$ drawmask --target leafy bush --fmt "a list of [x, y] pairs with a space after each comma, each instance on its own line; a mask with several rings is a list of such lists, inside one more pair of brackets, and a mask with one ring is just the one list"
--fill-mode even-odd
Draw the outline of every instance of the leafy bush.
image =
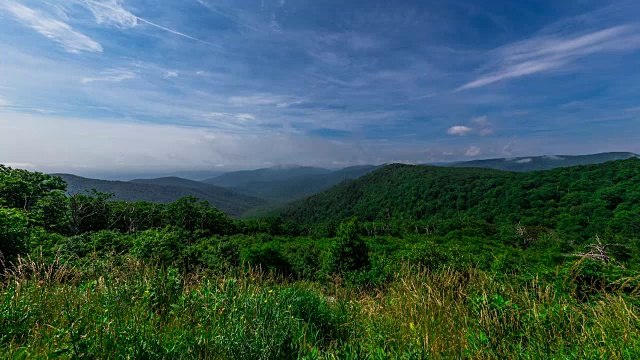
[[[26, 213], [20, 210], [0, 207], [0, 258], [4, 258], [6, 260], [11, 260], [17, 255], [26, 251], [29, 232], [29, 220]], [[0, 262], [0, 272], [2, 269], [2, 265]]]
[[324, 269], [327, 274], [340, 274], [346, 272], [360, 270], [369, 266], [369, 250], [367, 245], [360, 237], [360, 227], [357, 219], [353, 218], [340, 224], [338, 231], [337, 236], [333, 241], [329, 249], [324, 262]]

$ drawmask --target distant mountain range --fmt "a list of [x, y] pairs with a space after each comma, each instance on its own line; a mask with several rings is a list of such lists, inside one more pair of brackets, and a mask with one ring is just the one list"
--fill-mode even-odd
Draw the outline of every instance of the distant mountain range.
[[[169, 203], [186, 196], [194, 196], [207, 201], [214, 206], [232, 216], [256, 216], [267, 213], [272, 213], [285, 203], [307, 197], [329, 189], [347, 180], [357, 179], [385, 166], [366, 165], [349, 167], [338, 170], [292, 165], [286, 165], [263, 169], [229, 172], [201, 181], [195, 181], [175, 176], [126, 181], [111, 181], [91, 179], [68, 174], [59, 174], [68, 184], [70, 194], [81, 193], [94, 189], [115, 194], [115, 199], [131, 201], [147, 201], [159, 203]], [[591, 155], [569, 156], [560, 155], [479, 160], [434, 165], [441, 167], [487, 168], [515, 172], [526, 172], [578, 165], [595, 164], [638, 157], [636, 154], [625, 152], [612, 152]], [[214, 172], [196, 172], [183, 173], [192, 176], [215, 175]]]
[[152, 179], [168, 177], [176, 177], [196, 181], [200, 181], [222, 175], [225, 171], [199, 170], [193, 170], [195, 171], [155, 172], [146, 172], [142, 173], [134, 172], [100, 172], [83, 174], [83, 177], [114, 181], [130, 181], [136, 179]]
[[364, 165], [345, 168], [336, 171], [315, 167], [285, 166], [247, 171], [242, 171], [227, 173], [215, 178], [205, 180], [206, 183], [229, 188], [237, 192], [266, 199], [271, 201], [284, 202], [308, 196], [327, 189], [345, 180], [358, 178], [380, 167], [378, 166]]
[[279, 166], [254, 170], [245, 170], [226, 173], [219, 176], [204, 180], [203, 182], [219, 186], [238, 188], [244, 188], [253, 183], [275, 182], [280, 181], [287, 180], [294, 177], [326, 174], [331, 172], [331, 170], [315, 167], [311, 167], [288, 165], [286, 166]]
[[95, 189], [101, 192], [113, 193], [116, 200], [137, 201], [147, 201], [157, 203], [170, 203], [183, 197], [192, 196], [205, 200], [220, 210], [232, 216], [238, 216], [248, 210], [265, 204], [264, 200], [234, 192], [228, 189], [204, 183], [173, 177], [144, 180], [135, 180], [130, 182], [98, 180], [86, 178], [68, 174], [53, 174], [61, 177], [68, 185], [68, 192], [72, 194], [83, 193]]
[[640, 157], [638, 154], [627, 152], [609, 152], [596, 154], [572, 156], [570, 155], [555, 155], [528, 157], [506, 158], [479, 160], [441, 164], [432, 164], [434, 165], [454, 167], [467, 167], [488, 168], [518, 172], [526, 172], [542, 170], [550, 170], [555, 168], [582, 165], [597, 164], [617, 160], [625, 160], [634, 157]]

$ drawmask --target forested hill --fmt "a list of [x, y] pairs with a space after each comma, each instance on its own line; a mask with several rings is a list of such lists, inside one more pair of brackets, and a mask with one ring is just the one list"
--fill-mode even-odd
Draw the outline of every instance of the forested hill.
[[380, 167], [371, 165], [349, 167], [335, 171], [320, 168], [306, 167], [273, 168], [250, 171], [242, 171], [225, 174], [217, 178], [207, 180], [206, 182], [227, 187], [237, 192], [266, 199], [277, 202], [283, 202], [302, 198], [330, 188], [347, 179], [355, 179]]
[[484, 220], [491, 223], [504, 223], [542, 226], [585, 236], [590, 236], [610, 230], [619, 235], [636, 236], [640, 233], [640, 159], [633, 158], [596, 165], [579, 166], [527, 173], [514, 173], [488, 169], [421, 166], [395, 164], [387, 166], [357, 180], [345, 182], [327, 191], [293, 204], [281, 212], [283, 218], [301, 223], [319, 223], [337, 221], [353, 216], [365, 220], [396, 219], [433, 221], [457, 217]]
[[542, 156], [492, 159], [467, 161], [448, 164], [445, 166], [458, 167], [470, 167], [487, 168], [518, 172], [525, 172], [554, 169], [560, 167], [565, 167], [581, 165], [599, 164], [610, 161], [621, 160], [637, 157], [639, 155], [629, 152], [609, 152], [605, 153], [572, 156], [568, 155], [558, 155]]
[[280, 181], [299, 176], [306, 176], [311, 175], [326, 174], [331, 172], [330, 170], [321, 168], [291, 165], [289, 166], [282, 166], [253, 170], [246, 170], [227, 173], [221, 175], [210, 179], [204, 180], [204, 182], [218, 186], [229, 187], [244, 187], [249, 184], [255, 182], [269, 182]]
[[217, 186], [198, 181], [195, 181], [183, 178], [177, 177], [159, 177], [161, 178], [143, 179], [135, 179], [130, 181], [131, 183], [164, 186], [170, 186], [203, 190], [212, 191], [216, 190], [219, 191], [228, 191], [227, 189]]
[[68, 185], [69, 194], [85, 193], [93, 189], [107, 193], [114, 193], [114, 200], [123, 200], [131, 202], [140, 201], [147, 201], [155, 203], [170, 203], [184, 197], [191, 196], [207, 201], [220, 210], [232, 216], [238, 216], [247, 210], [264, 204], [264, 200], [234, 192], [225, 188], [179, 178], [166, 178], [146, 180], [138, 180], [131, 182], [96, 180], [68, 174], [58, 174]]

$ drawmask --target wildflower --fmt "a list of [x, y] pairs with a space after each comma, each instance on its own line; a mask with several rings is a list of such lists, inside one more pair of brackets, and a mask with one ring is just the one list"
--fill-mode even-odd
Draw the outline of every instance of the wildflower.
[[415, 328], [415, 326], [413, 322], [410, 322], [409, 325], [411, 330], [414, 330]]
[[272, 293], [273, 293], [273, 290], [271, 289], [267, 292]]

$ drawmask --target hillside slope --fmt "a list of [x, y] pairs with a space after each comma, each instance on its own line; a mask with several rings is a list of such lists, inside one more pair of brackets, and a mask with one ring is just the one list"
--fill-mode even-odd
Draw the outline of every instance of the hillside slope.
[[265, 204], [263, 200], [234, 192], [230, 190], [215, 186], [179, 178], [166, 178], [146, 180], [138, 180], [130, 182], [97, 180], [66, 174], [55, 174], [61, 177], [68, 185], [68, 190], [70, 194], [82, 193], [95, 189], [101, 192], [113, 193], [116, 200], [135, 201], [147, 201], [157, 203], [169, 203], [187, 196], [193, 196], [206, 201], [220, 210], [232, 216], [238, 216], [247, 210]]
[[378, 167], [370, 166], [363, 166], [361, 167], [347, 168], [332, 173], [300, 176], [290, 178], [276, 181], [250, 182], [239, 188], [231, 188], [238, 192], [275, 201], [288, 201], [298, 199], [315, 194], [328, 189], [336, 185], [345, 180], [358, 178], [376, 169]]
[[277, 169], [265, 169], [225, 174], [218, 178], [207, 180], [208, 183], [214, 183], [220, 186], [226, 186], [237, 192], [270, 200], [276, 202], [284, 202], [309, 196], [330, 188], [345, 180], [354, 179], [371, 172], [380, 167], [371, 165], [364, 165], [345, 168], [337, 171], [315, 168]]
[[160, 177], [162, 178], [142, 179], [135, 179], [130, 181], [130, 183], [140, 184], [144, 184], [162, 186], [169, 186], [194, 189], [214, 191], [229, 191], [228, 189], [198, 181], [196, 181], [178, 177]]
[[504, 158], [459, 162], [444, 165], [446, 166], [457, 167], [469, 167], [488, 168], [518, 172], [525, 172], [554, 169], [560, 167], [565, 167], [581, 165], [599, 164], [610, 161], [623, 160], [639, 156], [637, 154], [626, 152], [609, 152], [594, 154], [573, 156], [565, 155], [542, 156], [530, 157]]
[[258, 182], [270, 182], [286, 180], [295, 177], [330, 173], [331, 170], [321, 168], [290, 165], [292, 166], [279, 166], [254, 170], [245, 170], [226, 173], [203, 181], [203, 182], [214, 185], [226, 187], [243, 188], [251, 183]]
[[343, 183], [329, 190], [293, 204], [282, 211], [283, 218], [301, 223], [318, 223], [336, 221], [355, 215], [364, 220], [377, 220], [386, 218], [424, 220], [448, 219], [453, 217], [478, 219], [493, 223], [500, 223], [538, 225], [554, 229], [572, 228], [585, 236], [603, 232], [609, 229], [620, 234], [640, 234], [640, 159], [634, 158], [595, 165], [581, 166], [527, 173], [514, 173], [488, 169], [434, 167], [430, 166], [390, 165], [356, 180]]

